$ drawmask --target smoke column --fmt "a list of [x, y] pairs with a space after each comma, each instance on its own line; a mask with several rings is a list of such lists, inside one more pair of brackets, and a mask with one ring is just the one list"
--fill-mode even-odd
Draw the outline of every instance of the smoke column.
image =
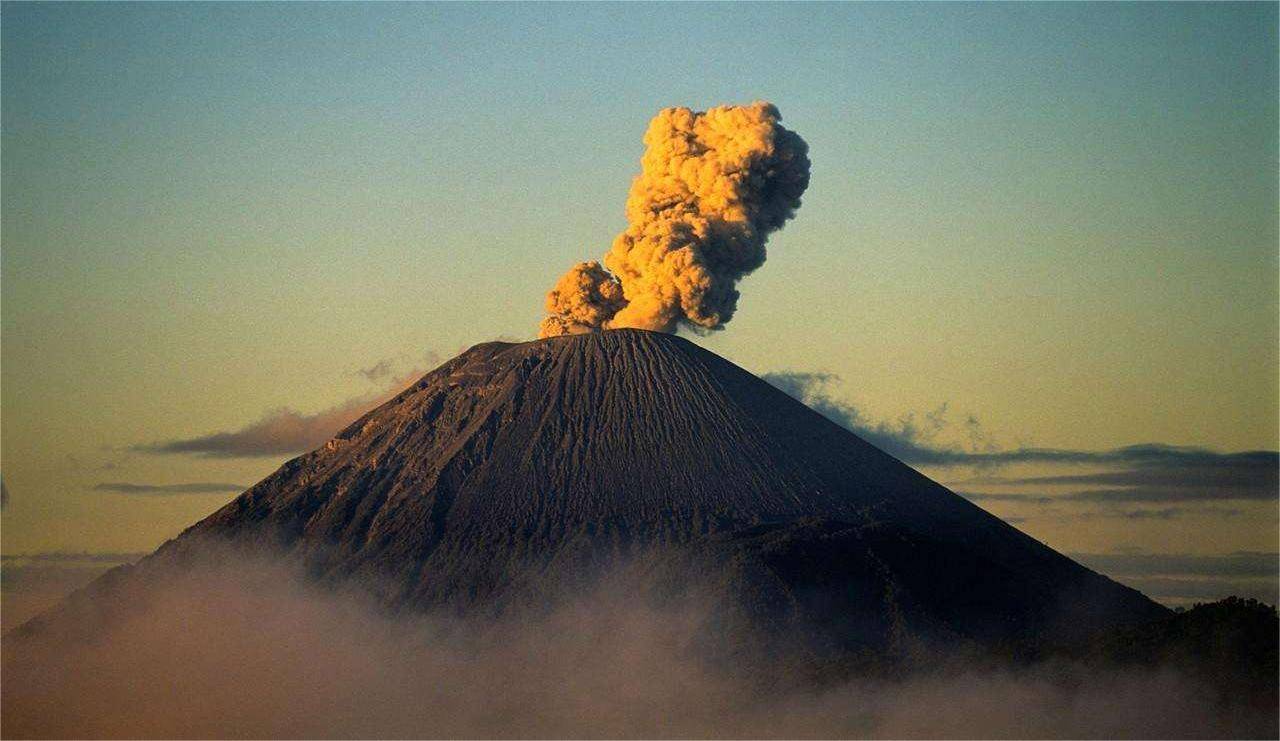
[[626, 205], [627, 229], [617, 236], [602, 265], [594, 261], [579, 263], [562, 276], [546, 298], [547, 316], [540, 325], [540, 338], [625, 326], [673, 333], [681, 321], [695, 329], [718, 330], [732, 318], [738, 300], [737, 281], [764, 263], [766, 238], [792, 217], [809, 182], [808, 146], [798, 135], [780, 125], [780, 112], [770, 103], [758, 102], [745, 106], [721, 106], [700, 113], [681, 107], [664, 109], [652, 119], [646, 133], [641, 173], [633, 182]]

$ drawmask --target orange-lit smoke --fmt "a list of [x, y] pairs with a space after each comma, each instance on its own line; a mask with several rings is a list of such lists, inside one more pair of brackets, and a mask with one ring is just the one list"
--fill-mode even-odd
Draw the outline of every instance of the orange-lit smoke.
[[633, 181], [625, 209], [629, 225], [615, 240], [603, 263], [581, 262], [564, 275], [546, 297], [548, 315], [540, 326], [540, 338], [607, 328], [637, 328], [673, 332], [679, 323], [702, 329], [719, 329], [732, 318], [738, 298], [737, 281], [764, 263], [766, 238], [792, 217], [809, 182], [807, 146], [799, 136], [780, 125], [779, 111], [770, 103], [758, 102], [745, 106], [724, 106], [697, 113], [687, 108], [667, 108], [653, 118], [645, 135], [641, 174]]

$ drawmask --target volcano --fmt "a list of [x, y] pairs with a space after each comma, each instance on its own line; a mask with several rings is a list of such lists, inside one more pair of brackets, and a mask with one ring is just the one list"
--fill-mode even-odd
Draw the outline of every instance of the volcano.
[[694, 579], [735, 609], [780, 633], [815, 636], [825, 646], [847, 650], [882, 649], [911, 636], [988, 645], [1025, 639], [1076, 638], [1098, 630], [1160, 617], [1164, 607], [1070, 560], [931, 480], [744, 370], [678, 336], [639, 330], [611, 330], [528, 342], [480, 344], [447, 362], [310, 453], [298, 457], [148, 557], [173, 560], [213, 539], [257, 544], [298, 556], [320, 582], [374, 584], [381, 602], [394, 609], [488, 610], [530, 599], [626, 560], [669, 588]]

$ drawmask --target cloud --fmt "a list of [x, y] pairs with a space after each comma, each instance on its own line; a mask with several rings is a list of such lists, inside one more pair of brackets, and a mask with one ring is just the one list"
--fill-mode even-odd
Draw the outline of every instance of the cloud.
[[217, 458], [254, 457], [276, 456], [304, 452], [318, 447], [342, 429], [356, 420], [387, 397], [362, 396], [314, 414], [306, 415], [289, 408], [282, 408], [267, 413], [262, 419], [237, 430], [180, 439], [135, 447], [137, 451], [157, 454], [191, 454]]
[[1088, 510], [1072, 514], [1061, 515], [1062, 519], [1077, 519], [1081, 520], [1104, 519], [1153, 520], [1172, 520], [1188, 516], [1209, 517], [1236, 517], [1244, 514], [1241, 509], [1204, 506], [1188, 507], [1139, 508], [1135, 509], [1112, 508], [1101, 510]]
[[392, 361], [388, 359], [384, 359], [371, 367], [357, 370], [358, 374], [371, 381], [379, 381], [389, 376], [392, 372]]
[[1057, 500], [1053, 497], [1045, 495], [1014, 493], [958, 492], [956, 493], [972, 501], [1014, 502], [1021, 504], [1051, 504]]
[[[440, 356], [432, 351], [426, 351], [415, 359], [402, 357], [398, 360], [385, 359], [367, 368], [356, 370], [357, 374], [371, 381], [387, 380], [381, 391], [359, 395], [313, 414], [305, 414], [290, 407], [283, 407], [269, 411], [260, 419], [235, 430], [132, 446], [128, 451], [166, 455], [194, 455], [210, 458], [243, 458], [294, 455], [315, 449], [374, 408], [389, 400], [440, 363]], [[402, 362], [410, 366], [410, 370], [396, 374], [396, 366]]]
[[1070, 557], [1141, 591], [1155, 599], [1173, 604], [1219, 599], [1231, 595], [1256, 598], [1274, 605], [1280, 598], [1280, 554], [1270, 552], [1240, 551], [1221, 555], [1163, 553], [1068, 553]]
[[1121, 509], [1083, 512], [1079, 514], [1079, 519], [1088, 519], [1096, 517], [1108, 517], [1135, 520], [1166, 520], [1177, 519], [1188, 515], [1231, 517], [1242, 515], [1242, 510], [1213, 507], [1199, 507], [1195, 508], [1175, 507], [1166, 507], [1154, 509]]
[[[1125, 508], [1114, 506], [1099, 510], [1065, 512], [1054, 505], [1092, 501], [1104, 504], [1117, 504], [1120, 500], [1095, 499], [1070, 495], [1055, 496], [1031, 493], [997, 493], [957, 491], [957, 494], [973, 502], [992, 502], [1040, 507], [1037, 517], [1065, 520], [1123, 519], [1134, 520], [1170, 520], [1190, 516], [1236, 517], [1244, 513], [1241, 509], [1210, 506], [1179, 506], [1155, 508]], [[1029, 517], [1015, 517], [1002, 516], [1003, 520], [1010, 523], [1026, 521]]]
[[[1068, 512], [1053, 506], [1062, 502], [1059, 498], [1030, 494], [986, 494], [966, 492], [957, 492], [961, 496], [974, 502], [991, 501], [1033, 505], [1041, 508], [1034, 518], [1042, 519], [1087, 521], [1101, 519], [1149, 520], [1171, 520], [1191, 516], [1235, 517], [1244, 514], [1242, 510], [1233, 508], [1209, 507], [1117, 508]], [[1001, 515], [1001, 519], [1009, 523], [1024, 522], [1033, 518], [1028, 515], [1016, 517]]]
[[1280, 469], [1277, 465], [1277, 454], [1272, 452], [1253, 452], [1230, 454], [1218, 454], [1197, 450], [1194, 455], [1176, 455], [1163, 458], [1144, 458], [1136, 460], [1136, 466], [1125, 470], [1080, 474], [1031, 477], [1012, 479], [1006, 482], [1021, 485], [1090, 485], [1114, 487], [1072, 493], [1065, 498], [1081, 501], [1154, 502], [1225, 500], [1275, 501], [1280, 490]]
[[[83, 640], [86, 624], [6, 642], [3, 671], [4, 729], [6, 737], [284, 738], [563, 737], [648, 738], [1072, 738], [1275, 737], [1274, 708], [1231, 697], [1206, 701], [1219, 686], [1173, 664], [1115, 665], [1105, 660], [1007, 664], [919, 648], [921, 668], [914, 672], [861, 674], [816, 664], [807, 652], [797, 660], [821, 672], [802, 672], [784, 655], [764, 651], [749, 626], [719, 620], [711, 602], [695, 593], [686, 599], [649, 600], [624, 576], [524, 611], [465, 620], [443, 613], [390, 612], [361, 590], [321, 588], [277, 555], [258, 560], [227, 553], [206, 567], [171, 571], [153, 563], [146, 589], [128, 592], [128, 609], [93, 627], [92, 640]], [[706, 650], [701, 638], [708, 627], [735, 648], [731, 660]], [[94, 615], [111, 608], [109, 602], [94, 600]], [[803, 680], [814, 674], [825, 677], [820, 686]]]
[[1146, 443], [1099, 451], [1078, 450], [1054, 448], [1020, 448], [1011, 450], [970, 453], [961, 453], [948, 461], [952, 464], [965, 465], [1003, 465], [1019, 463], [1058, 463], [1067, 464], [1134, 465], [1156, 468], [1174, 466], [1212, 468], [1216, 467], [1275, 468], [1280, 461], [1280, 453], [1273, 451], [1250, 451], [1234, 453], [1222, 453], [1199, 447], [1169, 445], [1160, 443]]
[[21, 554], [8, 554], [0, 555], [0, 561], [5, 562], [79, 563], [106, 563], [115, 564], [133, 562], [143, 557], [147, 553], [139, 552], [82, 552], [52, 551]]
[[[1144, 455], [1117, 456], [1118, 460], [1137, 464], [1144, 467], [1136, 470], [1076, 475], [1045, 476], [1020, 480], [1021, 483], [1066, 484], [1106, 484], [1124, 486], [1193, 486], [1225, 488], [1252, 488], [1258, 485], [1260, 476], [1269, 476], [1269, 482], [1277, 482], [1277, 453], [1260, 451], [1229, 454], [1223, 454], [1197, 449], [1163, 447], [1162, 455], [1151, 455], [1153, 446], [1140, 446]], [[1131, 447], [1121, 451], [1133, 451]]]
[[1094, 490], [1076, 492], [1059, 497], [1060, 501], [1116, 503], [1193, 502], [1232, 500], [1275, 501], [1278, 492], [1263, 485], [1240, 490], [1187, 488], [1172, 486], [1167, 488], [1157, 487], [1139, 487], [1124, 489]]
[[288, 407], [269, 411], [259, 420], [236, 430], [135, 446], [131, 450], [153, 454], [171, 455], [184, 454], [212, 458], [237, 458], [278, 456], [302, 453], [317, 448], [372, 409], [392, 398], [426, 371], [417, 369], [387, 384], [382, 392], [361, 395], [314, 414], [304, 414]]
[[1201, 576], [1224, 577], [1269, 577], [1280, 578], [1280, 554], [1270, 552], [1250, 551], [1239, 551], [1223, 555], [1205, 555], [1166, 553], [1072, 553], [1067, 555], [1093, 568], [1109, 573], [1133, 576]]
[[1142, 592], [1152, 599], [1172, 606], [1182, 604], [1214, 601], [1230, 596], [1256, 599], [1272, 606], [1280, 602], [1280, 583], [1273, 579], [1224, 579], [1145, 577], [1123, 577], [1116, 579]]
[[[964, 424], [970, 440], [970, 450], [934, 443], [936, 434], [949, 425], [945, 405], [919, 419], [909, 414], [892, 423], [869, 421], [856, 407], [830, 394], [830, 386], [838, 378], [832, 374], [804, 372], [773, 372], [760, 376], [766, 381], [874, 445], [909, 464], [923, 466], [992, 468], [1029, 463], [1108, 467], [1114, 470], [1079, 474], [1014, 478], [985, 476], [955, 481], [951, 485], [980, 484], [1007, 486], [1092, 486], [1108, 488], [1086, 489], [1062, 495], [965, 492], [969, 499], [1044, 504], [1050, 502], [1086, 502], [1112, 504], [1213, 502], [1231, 500], [1276, 501], [1280, 488], [1280, 452], [1263, 450], [1223, 453], [1204, 448], [1150, 443], [1097, 451], [1050, 448], [996, 449], [986, 437], [976, 419], [968, 417]], [[1150, 511], [1130, 510], [1131, 518], [1151, 517]]]
[[1089, 489], [1054, 495], [1042, 494], [974, 492], [965, 494], [969, 499], [1043, 504], [1068, 502], [1110, 504], [1191, 504], [1230, 501], [1275, 502], [1280, 494], [1276, 469], [1264, 462], [1260, 465], [1255, 454], [1220, 454], [1209, 465], [1185, 465], [1176, 459], [1158, 464], [1144, 463], [1138, 467], [1123, 470], [1084, 474], [1008, 478], [986, 477], [953, 483], [984, 483], [989, 485], [1016, 486], [1111, 485], [1111, 488]]
[[[1280, 464], [1280, 451], [1258, 451], [1222, 453], [1205, 448], [1148, 443], [1097, 451], [1035, 447], [1025, 447], [1008, 450], [994, 449], [986, 439], [977, 420], [970, 415], [964, 423], [979, 450], [932, 444], [931, 435], [949, 424], [945, 417], [946, 405], [925, 415], [925, 424], [919, 423], [915, 415], [906, 415], [895, 423], [869, 421], [854, 405], [831, 395], [829, 386], [840, 378], [830, 373], [784, 371], [761, 374], [761, 378], [835, 422], [874, 443], [908, 463], [941, 466], [1001, 466], [1022, 463], [1044, 463], [1142, 466], [1148, 471], [1173, 470], [1191, 471], [1204, 483], [1255, 485], [1259, 474], [1271, 474], [1273, 482]], [[1031, 482], [1050, 482], [1048, 478], [1027, 480]], [[994, 479], [973, 479], [975, 483]]]
[[102, 482], [93, 487], [95, 491], [134, 495], [168, 495], [201, 494], [244, 491], [247, 487], [238, 484], [209, 482], [195, 482], [169, 485], [120, 482]]
[[[415, 358], [405, 354], [401, 354], [395, 357], [384, 358], [369, 367], [356, 369], [354, 374], [374, 383], [388, 382], [395, 383], [403, 379], [405, 383], [423, 374], [429, 369], [436, 367], [442, 362], [442, 358], [436, 351], [428, 350], [423, 352]], [[468, 349], [464, 347], [458, 351]]]
[[[905, 462], [918, 465], [957, 465], [971, 460], [975, 455], [991, 455], [985, 452], [975, 452], [934, 444], [931, 439], [949, 424], [946, 404], [923, 415], [923, 421], [914, 414], [906, 414], [893, 423], [869, 420], [854, 406], [831, 395], [830, 386], [839, 379], [834, 374], [809, 372], [771, 372], [759, 376], [765, 381], [872, 444]], [[972, 446], [990, 447], [977, 419], [969, 415], [963, 424]]]
[[25, 554], [6, 554], [0, 557], [0, 590], [3, 594], [3, 608], [0, 612], [0, 632], [4, 632], [55, 606], [70, 593], [84, 586], [107, 570], [121, 564], [134, 562], [146, 555], [142, 553], [107, 553], [38, 552]]
[[719, 329], [733, 317], [739, 296], [737, 282], [766, 262], [766, 239], [794, 215], [811, 176], [806, 142], [780, 124], [781, 117], [775, 105], [760, 101], [744, 106], [719, 106], [700, 113], [684, 107], [662, 109], [652, 120], [645, 135], [641, 172], [632, 182], [625, 210], [629, 225], [615, 240], [602, 265], [595, 261], [578, 263], [560, 278], [545, 300], [548, 314], [540, 326], [540, 338], [624, 326], [672, 333], [681, 325], [700, 331]]

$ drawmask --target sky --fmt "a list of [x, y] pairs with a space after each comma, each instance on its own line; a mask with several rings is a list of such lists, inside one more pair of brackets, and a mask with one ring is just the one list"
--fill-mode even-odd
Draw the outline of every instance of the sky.
[[1238, 593], [1276, 600], [1278, 396], [1277, 4], [243, 4], [3, 4], [0, 14], [0, 470], [6, 494], [0, 529], [8, 585], [19, 568], [85, 568], [151, 550], [438, 363], [478, 341], [533, 339], [546, 292], [572, 263], [601, 256], [619, 231], [647, 120], [664, 107], [771, 101], [809, 145], [813, 176], [795, 219], [770, 239], [768, 262], [742, 282], [738, 313], [725, 330], [690, 339], [762, 375], [1041, 540], [1169, 603]]

